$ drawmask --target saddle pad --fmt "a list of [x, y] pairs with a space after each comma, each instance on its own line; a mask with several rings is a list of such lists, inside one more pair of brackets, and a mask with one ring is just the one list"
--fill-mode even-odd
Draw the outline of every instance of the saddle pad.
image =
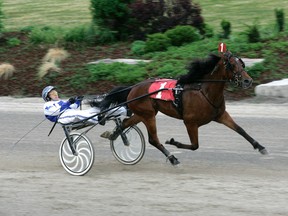
[[163, 100], [169, 101], [173, 101], [175, 100], [174, 95], [172, 89], [175, 88], [177, 81], [178, 80], [168, 79], [157, 79], [159, 80], [155, 80], [150, 86], [149, 89], [149, 93], [151, 93], [158, 90], [166, 88], [169, 88], [169, 90], [164, 90], [157, 92], [154, 94], [150, 95], [151, 98]]

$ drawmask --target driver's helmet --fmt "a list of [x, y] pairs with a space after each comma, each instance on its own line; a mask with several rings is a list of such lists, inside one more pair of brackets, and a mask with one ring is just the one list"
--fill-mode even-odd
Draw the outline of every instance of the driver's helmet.
[[44, 88], [42, 92], [42, 97], [45, 102], [46, 100], [46, 102], [51, 100], [49, 96], [48, 97], [49, 92], [53, 90], [54, 89], [56, 88], [53, 86], [48, 86]]

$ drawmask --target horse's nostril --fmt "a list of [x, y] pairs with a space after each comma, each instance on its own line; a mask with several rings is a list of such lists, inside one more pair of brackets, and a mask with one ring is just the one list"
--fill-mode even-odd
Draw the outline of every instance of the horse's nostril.
[[251, 79], [244, 79], [243, 82], [242, 86], [243, 84], [243, 88], [249, 88], [252, 84], [253, 80]]

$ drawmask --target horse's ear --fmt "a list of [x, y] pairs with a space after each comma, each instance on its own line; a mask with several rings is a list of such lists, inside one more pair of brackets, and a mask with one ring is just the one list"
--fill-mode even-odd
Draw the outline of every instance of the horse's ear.
[[224, 43], [219, 43], [218, 48], [218, 52], [221, 53], [225, 53], [227, 51], [226, 48], [226, 44]]

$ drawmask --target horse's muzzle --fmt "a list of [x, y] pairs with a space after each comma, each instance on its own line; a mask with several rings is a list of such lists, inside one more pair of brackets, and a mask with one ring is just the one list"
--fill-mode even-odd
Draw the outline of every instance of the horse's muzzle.
[[252, 83], [253, 83], [253, 79], [251, 78], [245, 78], [247, 79], [243, 79], [242, 82], [242, 87], [243, 89], [247, 89], [247, 88], [251, 87]]

